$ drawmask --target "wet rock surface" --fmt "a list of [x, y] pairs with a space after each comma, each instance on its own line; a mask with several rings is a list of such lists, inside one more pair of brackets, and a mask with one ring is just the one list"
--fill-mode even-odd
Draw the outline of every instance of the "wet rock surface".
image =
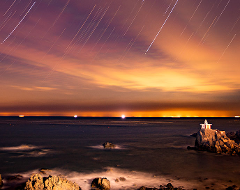
[[[188, 147], [188, 149], [193, 149], [197, 150], [213, 152], [221, 154], [238, 155], [240, 155], [240, 147], [238, 143], [233, 140], [232, 140], [223, 132], [218, 130], [208, 129], [202, 129], [198, 131], [196, 136], [195, 147]], [[233, 136], [236, 134], [230, 133], [229, 136]]]
[[102, 144], [105, 149], [113, 149], [117, 146], [115, 144], [108, 142], [106, 142]]
[[33, 174], [22, 189], [27, 190], [81, 190], [81, 189], [77, 184], [70, 181], [60, 176], [55, 176], [43, 177], [39, 174]]
[[106, 178], [96, 178], [92, 181], [91, 186], [92, 190], [110, 190], [110, 181]]
[[118, 178], [117, 179], [116, 177], [115, 182], [123, 181], [126, 181], [126, 178], [122, 177]]

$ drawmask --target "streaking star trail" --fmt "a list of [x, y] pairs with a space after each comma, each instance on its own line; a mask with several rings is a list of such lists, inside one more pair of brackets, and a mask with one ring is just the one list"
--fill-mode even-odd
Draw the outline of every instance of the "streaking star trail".
[[229, 0], [220, 14], [217, 19], [214, 25], [214, 27], [222, 15], [226, 8], [230, 2], [230, 0]]
[[181, 37], [182, 35], [186, 29], [190, 21], [191, 21], [199, 7], [202, 2], [202, 0], [200, 2], [193, 13], [189, 20], [187, 24], [180, 35]]
[[17, 28], [25, 18], [35, 4], [36, 3], [35, 1], [24, 16], [15, 27], [9, 35], [5, 38], [1, 44], [3, 44], [12, 34]]
[[171, 14], [178, 2], [178, 0], [177, 0], [174, 5], [167, 17], [164, 22], [157, 34], [148, 48], [145, 53], [146, 54], [149, 50], [154, 42], [161, 31], [167, 21]]
[[219, 62], [229, 47], [233, 41], [236, 36], [236, 34], [235, 34], [225, 49], [220, 57], [218, 61]]
[[108, 117], [118, 117], [124, 114], [135, 117], [169, 117], [173, 116], [186, 117], [231, 117], [240, 114], [240, 74], [239, 56], [240, 46], [240, 0], [130, 0], [0, 0], [0, 90], [0, 116], [49, 116]]
[[14, 1], [8, 9], [4, 14], [3, 16], [5, 16], [7, 13], [9, 11], [16, 1], [17, 0], [14, 0]]

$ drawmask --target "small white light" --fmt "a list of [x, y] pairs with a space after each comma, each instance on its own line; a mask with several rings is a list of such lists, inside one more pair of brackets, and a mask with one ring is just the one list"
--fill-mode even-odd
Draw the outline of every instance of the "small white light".
[[77, 118], [77, 115], [74, 115], [74, 118]]
[[124, 119], [125, 119], [125, 115], [122, 115], [121, 118]]

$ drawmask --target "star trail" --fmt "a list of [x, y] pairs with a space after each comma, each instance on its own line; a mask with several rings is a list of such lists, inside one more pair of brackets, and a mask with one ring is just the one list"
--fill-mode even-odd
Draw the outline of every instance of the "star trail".
[[[3, 41], [2, 43], [4, 43], [12, 34], [17, 28], [25, 18], [35, 4], [36, 3], [35, 1], [24, 16], [14, 28], [9, 34]], [[8, 8], [10, 9], [13, 4]], [[4, 16], [6, 14], [5, 12]]]
[[103, 0], [23, 0], [0, 0], [0, 89], [0, 115], [42, 115], [117, 116], [154, 116], [158, 117], [171, 116], [232, 116], [239, 115], [240, 110], [239, 95], [240, 68], [239, 64], [240, 22], [240, 1], [234, 0], [221, 1], [217, 0]]

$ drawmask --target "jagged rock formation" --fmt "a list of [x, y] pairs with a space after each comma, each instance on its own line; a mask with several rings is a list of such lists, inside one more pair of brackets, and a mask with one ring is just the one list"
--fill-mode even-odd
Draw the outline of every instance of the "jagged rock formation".
[[225, 132], [217, 130], [209, 129], [202, 129], [198, 131], [196, 138], [195, 144], [195, 148], [198, 150], [206, 150], [210, 152], [223, 153], [232, 155], [236, 155], [236, 154], [240, 155], [240, 148], [239, 144], [232, 140], [226, 136]]
[[77, 184], [67, 180], [67, 179], [64, 178], [59, 176], [51, 176], [44, 178], [39, 174], [35, 174], [30, 177], [30, 178], [26, 183], [24, 190], [81, 190], [81, 189]]
[[0, 175], [0, 189], [3, 185], [3, 181], [2, 180], [1, 173]]
[[114, 145], [114, 144], [109, 142], [105, 142], [104, 144], [103, 142], [103, 147], [106, 149], [112, 149], [116, 147], [116, 145]]
[[96, 178], [92, 181], [91, 185], [92, 189], [95, 190], [110, 190], [110, 181], [106, 178]]

